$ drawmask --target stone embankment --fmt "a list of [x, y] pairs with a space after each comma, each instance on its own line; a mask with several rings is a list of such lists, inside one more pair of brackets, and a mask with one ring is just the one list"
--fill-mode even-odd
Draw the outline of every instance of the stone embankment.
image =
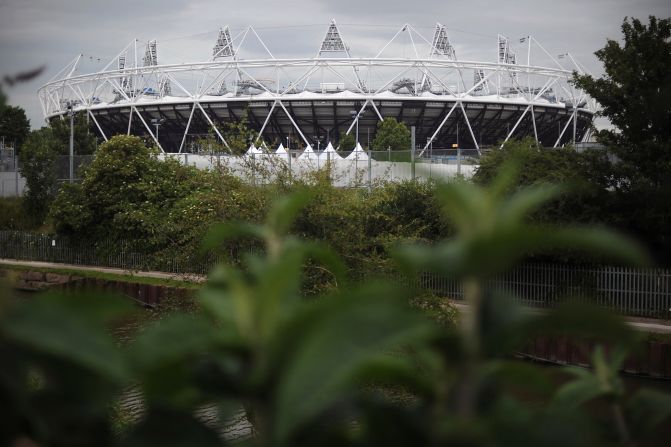
[[[16, 271], [14, 277], [11, 281], [13, 287], [20, 290], [31, 291], [38, 291], [47, 289], [56, 286], [60, 286], [75, 281], [83, 279], [74, 275], [38, 271]], [[4, 276], [12, 275], [10, 273], [6, 273]]]
[[146, 307], [153, 307], [159, 304], [168, 296], [178, 298], [184, 297], [191, 293], [192, 289], [172, 285], [148, 284], [133, 281], [133, 275], [125, 279], [114, 280], [45, 271], [33, 270], [28, 267], [24, 270], [3, 270], [0, 264], [0, 277], [9, 278], [9, 282], [12, 288], [23, 291], [40, 291], [48, 289], [57, 289], [71, 291], [89, 291], [111, 293], [123, 295]]

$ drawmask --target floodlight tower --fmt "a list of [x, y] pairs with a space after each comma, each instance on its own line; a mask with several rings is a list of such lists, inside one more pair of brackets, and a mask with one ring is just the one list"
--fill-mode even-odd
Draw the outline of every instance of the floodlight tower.
[[[317, 54], [317, 59], [321, 58], [324, 54], [333, 53], [345, 53], [348, 59], [352, 57], [349, 52], [349, 48], [343, 41], [342, 36], [336, 24], [335, 19], [332, 19], [328, 29], [322, 42], [319, 50]], [[364, 91], [366, 90], [365, 85], [359, 76], [358, 67], [354, 65], [354, 72], [358, 85], [357, 87]]]
[[475, 86], [473, 90], [476, 93], [489, 94], [489, 83], [485, 78], [485, 74], [483, 69], [474, 69], [474, 78], [473, 82]]
[[[120, 85], [123, 92], [128, 96], [132, 96], [133, 84], [133, 80], [131, 76], [123, 76], [120, 81]], [[122, 54], [118, 58], [117, 66], [120, 71], [126, 69], [126, 54]]]
[[[235, 51], [230, 33], [229, 27], [227, 25], [219, 29], [218, 37], [213, 48], [212, 57], [212, 61], [215, 61], [225, 59], [235, 59], [236, 54]], [[219, 95], [223, 95], [227, 92], [226, 81], [223, 79], [216, 92]], [[238, 79], [240, 79], [240, 75], [238, 72]]]
[[[498, 62], [501, 64], [507, 64], [516, 65], [516, 54], [511, 50], [510, 45], [508, 38], [504, 36], [499, 34], [498, 37]], [[517, 82], [517, 71], [510, 72], [511, 79], [515, 85]]]
[[436, 23], [430, 57], [439, 56], [445, 56], [449, 60], [456, 61], [456, 53], [454, 48], [449, 39], [447, 32], [446, 27], [440, 23]]
[[150, 40], [147, 44], [145, 50], [145, 55], [143, 59], [143, 64], [145, 67], [152, 66], [158, 66], [157, 59], [157, 40]]
[[[439, 58], [443, 57], [451, 61], [456, 61], [456, 52], [448, 37], [447, 30], [445, 26], [438, 22], [437, 21], [435, 28], [429, 56], [429, 59]], [[430, 78], [425, 74], [424, 74], [421, 81], [419, 91], [431, 90], [431, 85]]]
[[218, 36], [217, 40], [213, 49], [213, 53], [212, 60], [216, 60], [219, 58], [235, 57], [235, 54], [229, 28], [230, 27], [226, 26], [219, 30]]
[[[143, 59], [143, 65], [146, 67], [154, 66], [158, 66], [157, 49], [157, 40], [150, 40], [147, 44], [145, 50], [145, 55]], [[171, 94], [171, 87], [169, 79], [165, 76], [159, 75], [157, 79], [159, 95], [164, 96]]]

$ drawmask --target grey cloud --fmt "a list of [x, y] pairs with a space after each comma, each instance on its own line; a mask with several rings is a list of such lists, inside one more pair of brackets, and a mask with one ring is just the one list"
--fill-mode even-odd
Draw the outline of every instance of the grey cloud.
[[[493, 58], [496, 33], [502, 33], [513, 39], [532, 33], [552, 54], [570, 50], [595, 73], [600, 72], [600, 65], [592, 53], [604, 45], [607, 38], [620, 38], [619, 28], [624, 16], [644, 18], [651, 14], [663, 17], [671, 16], [671, 6], [667, 0], [552, 0], [484, 1], [454, 2], [431, 0], [414, 0], [410, 3], [387, 0], [294, 0], [290, 2], [269, 1], [175, 0], [149, 1], [127, 0], [104, 1], [96, 0], [0, 0], [0, 56], [3, 62], [0, 74], [13, 73], [47, 64], [47, 70], [41, 78], [9, 90], [10, 101], [25, 108], [35, 128], [40, 126], [42, 119], [36, 89], [80, 52], [94, 58], [110, 58], [135, 37], [143, 41], [153, 38], [159, 39], [159, 59], [172, 62], [197, 59], [208, 55], [218, 28], [227, 23], [236, 31], [253, 24], [276, 57], [288, 57], [314, 54], [331, 18], [336, 18], [355, 56], [373, 55], [405, 22], [412, 24], [429, 40], [436, 20], [445, 24], [461, 58]], [[250, 43], [247, 57], [262, 57], [263, 49]], [[94, 65], [95, 60], [85, 60], [84, 69]]]

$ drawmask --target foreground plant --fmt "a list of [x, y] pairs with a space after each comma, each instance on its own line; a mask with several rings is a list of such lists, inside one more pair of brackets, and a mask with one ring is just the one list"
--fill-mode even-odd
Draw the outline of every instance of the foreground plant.
[[[671, 414], [671, 400], [667, 395], [644, 390], [631, 397], [618, 381], [622, 350], [595, 350], [593, 372], [582, 370], [561, 386], [552, 383], [546, 371], [510, 358], [516, 349], [538, 333], [560, 333], [593, 338], [627, 349], [635, 338], [622, 322], [598, 309], [568, 306], [544, 315], [532, 314], [487, 286], [487, 279], [531, 252], [571, 247], [632, 262], [645, 262], [645, 255], [633, 243], [605, 230], [544, 228], [527, 223], [528, 214], [559, 192], [555, 187], [524, 189], [508, 197], [504, 192], [516, 173], [509, 167], [488, 190], [464, 182], [441, 186], [439, 198], [458, 235], [433, 247], [413, 246], [398, 248], [397, 259], [407, 275], [430, 271], [451, 275], [462, 280], [469, 309], [458, 328], [436, 326], [407, 306], [414, 293], [392, 280], [352, 286], [347, 280], [344, 266], [329, 248], [288, 235], [295, 217], [311, 197], [300, 192], [276, 201], [263, 226], [229, 222], [213, 229], [204, 244], [209, 249], [231, 238], [254, 238], [263, 242], [263, 252], [247, 255], [242, 266], [218, 265], [199, 295], [199, 312], [171, 315], [144, 329], [127, 349], [118, 348], [106, 335], [103, 327], [126, 310], [104, 297], [44, 297], [19, 303], [4, 301], [0, 311], [0, 392], [3, 399], [2, 442], [11, 445], [30, 440], [41, 445], [222, 445], [216, 431], [193, 415], [202, 405], [216, 403], [221, 420], [243, 405], [256, 433], [246, 444], [262, 446], [362, 445], [591, 445], [619, 443], [629, 445], [646, 437]], [[146, 409], [142, 420], [123, 425], [123, 434], [115, 435], [108, 415], [120, 391], [132, 383], [142, 388]], [[326, 271], [331, 292], [307, 299], [301, 293], [301, 277], [308, 262]], [[591, 405], [605, 403], [606, 413], [592, 410]]]

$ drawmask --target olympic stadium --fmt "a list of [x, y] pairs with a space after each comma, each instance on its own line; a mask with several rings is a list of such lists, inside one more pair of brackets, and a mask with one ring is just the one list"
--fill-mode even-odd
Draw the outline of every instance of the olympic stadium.
[[[224, 127], [243, 118], [258, 135], [256, 145], [263, 141], [271, 145], [289, 141], [300, 146], [325, 147], [329, 141], [336, 144], [345, 133], [356, 133], [363, 146], [374, 137], [379, 120], [389, 116], [415, 127], [418, 154], [430, 149], [458, 147], [480, 152], [512, 138], [532, 137], [547, 148], [587, 140], [597, 104], [570, 82], [574, 72], [585, 73], [584, 67], [569, 53], [552, 54], [532, 36], [509, 38], [499, 34], [491, 42], [491, 51], [474, 61], [460, 56], [444, 25], [436, 24], [432, 35], [425, 36], [408, 23], [399, 27], [373, 55], [354, 56], [355, 42], [349, 42], [335, 21], [323, 25], [323, 40], [315, 42], [314, 52], [306, 57], [278, 58], [253, 26], [234, 34], [228, 26], [222, 27], [211, 44], [211, 57], [201, 61], [160, 64], [160, 51], [166, 45], [154, 40], [142, 43], [134, 39], [100, 69], [84, 73], [81, 54], [37, 91], [46, 120], [60, 119], [72, 112], [85, 113], [93, 131], [105, 140], [116, 134], [133, 134], [155, 142], [164, 153], [202, 151], [197, 142], [208, 135], [219, 140], [223, 148], [228, 147]], [[254, 40], [266, 53], [265, 57], [247, 57], [244, 53], [245, 43]], [[407, 42], [405, 51], [397, 51], [401, 42]]]

